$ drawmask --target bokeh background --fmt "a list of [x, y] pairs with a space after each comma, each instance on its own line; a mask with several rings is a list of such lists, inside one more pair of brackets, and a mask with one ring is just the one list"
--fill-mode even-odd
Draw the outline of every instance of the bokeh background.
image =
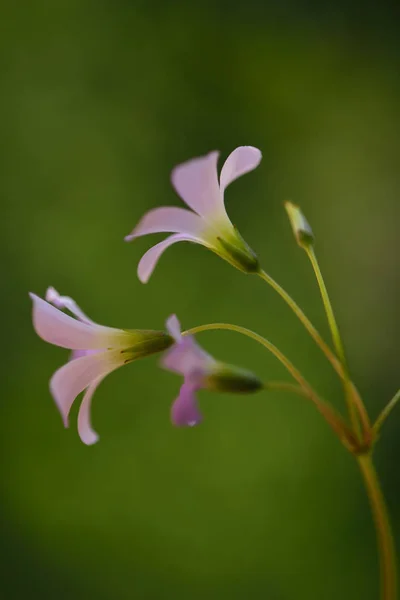
[[[373, 417], [399, 386], [400, 303], [398, 233], [400, 186], [399, 154], [400, 48], [397, 10], [393, 3], [301, 2], [232, 2], [39, 0], [1, 4], [1, 202], [2, 340], [0, 426], [2, 449], [1, 504], [1, 598], [38, 600], [185, 599], [276, 600], [378, 598], [378, 572], [375, 536], [364, 490], [356, 466], [309, 403], [291, 395], [262, 393], [248, 398], [201, 393], [205, 422], [198, 429], [176, 430], [169, 423], [169, 408], [181, 385], [178, 378], [157, 368], [157, 358], [150, 358], [111, 374], [98, 389], [93, 405], [93, 420], [102, 440], [87, 448], [77, 438], [74, 407], [71, 430], [64, 430], [48, 390], [48, 377], [66, 360], [67, 352], [44, 343], [33, 333], [28, 290], [42, 295], [49, 284], [75, 299], [94, 320], [118, 327], [162, 328], [167, 316], [175, 311], [185, 327], [221, 320], [253, 327], [279, 345], [338, 409], [343, 409], [341, 390], [328, 364], [282, 301], [258, 278], [243, 275], [200, 246], [178, 244], [166, 252], [146, 287], [136, 277], [137, 260], [158, 236], [126, 244], [122, 241], [146, 209], [164, 204], [180, 204], [168, 180], [174, 164], [219, 148], [224, 159], [237, 145], [250, 144], [263, 149], [262, 166], [230, 186], [225, 197], [231, 218], [261, 258], [264, 268], [291, 292], [325, 336], [329, 336], [311, 268], [293, 239], [282, 204], [287, 198], [301, 204], [315, 230], [319, 255], [346, 342], [353, 373]], [[201, 334], [201, 344], [219, 358], [253, 369], [263, 378], [288, 379], [281, 366], [258, 345], [227, 331]], [[400, 412], [387, 425], [375, 455], [400, 548]]]

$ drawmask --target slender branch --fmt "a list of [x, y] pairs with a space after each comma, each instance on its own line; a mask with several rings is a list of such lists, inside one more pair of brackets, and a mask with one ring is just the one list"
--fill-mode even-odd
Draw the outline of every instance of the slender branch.
[[352, 383], [350, 375], [345, 352], [340, 333], [328, 292], [314, 249], [312, 245], [305, 245], [304, 249], [311, 262], [317, 280], [332, 336], [334, 346], [343, 368], [343, 376], [342, 378], [345, 395], [351, 422], [355, 431], [360, 433], [358, 414], [361, 420], [367, 442], [371, 441], [371, 424], [363, 402], [358, 392]]
[[343, 378], [344, 374], [343, 368], [341, 363], [315, 327], [297, 304], [291, 297], [272, 277], [262, 270], [258, 275], [273, 288], [281, 297], [291, 309], [298, 318], [328, 359], [337, 373]]
[[373, 427], [375, 433], [379, 432], [379, 431], [383, 424], [386, 420], [389, 415], [400, 399], [400, 390], [399, 390], [383, 409], [377, 419]]
[[345, 446], [352, 452], [357, 452], [358, 447], [358, 443], [353, 434], [341, 416], [326, 402], [322, 400], [303, 376], [284, 354], [274, 345], [270, 341], [253, 331], [237, 325], [222, 323], [214, 323], [195, 327], [186, 331], [181, 335], [190, 335], [209, 330], [231, 330], [251, 338], [265, 347], [281, 362], [292, 376], [298, 383], [304, 391], [305, 395], [310, 399], [334, 431]]
[[357, 457], [369, 499], [376, 529], [380, 560], [381, 584], [381, 600], [397, 600], [397, 580], [395, 548], [385, 501], [374, 466], [373, 465], [370, 455], [362, 455]]
[[315, 252], [313, 246], [308, 245], [305, 250], [310, 260], [314, 270], [320, 290], [328, 321], [335, 349], [338, 356], [341, 361], [346, 374], [348, 373], [347, 361], [337, 322], [333, 310], [329, 296]]
[[277, 381], [269, 381], [264, 384], [264, 389], [267, 391], [280, 391], [293, 393], [300, 396], [304, 398], [304, 397], [308, 398], [308, 393], [301, 386], [285, 382]]

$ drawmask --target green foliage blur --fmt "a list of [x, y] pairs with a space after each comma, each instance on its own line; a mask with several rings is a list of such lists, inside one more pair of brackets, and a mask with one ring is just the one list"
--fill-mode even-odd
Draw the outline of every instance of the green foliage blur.
[[[341, 389], [329, 365], [282, 301], [259, 278], [243, 275], [200, 246], [179, 243], [165, 253], [146, 287], [136, 277], [137, 260], [158, 236], [126, 244], [123, 240], [146, 210], [159, 205], [181, 205], [168, 180], [174, 164], [219, 148], [223, 159], [238, 145], [251, 144], [263, 150], [261, 167], [231, 185], [226, 194], [227, 211], [268, 272], [289, 290], [327, 339], [329, 335], [311, 267], [294, 240], [282, 203], [288, 198], [301, 205], [316, 234], [316, 247], [346, 343], [351, 369], [373, 418], [399, 386], [400, 290], [398, 236], [400, 185], [399, 153], [400, 47], [396, 25], [399, 10], [389, 3], [350, 3], [238, 2], [41, 0], [1, 3], [1, 143], [2, 387], [0, 428], [2, 448], [0, 597], [6, 600], [131, 600], [224, 600], [377, 599], [378, 569], [375, 536], [367, 501], [356, 465], [309, 403], [289, 394], [265, 393], [246, 397], [200, 393], [205, 422], [197, 429], [173, 429], [168, 412], [181, 383], [178, 377], [157, 368], [158, 357], [137, 362], [108, 376], [94, 396], [93, 420], [101, 441], [91, 448], [81, 444], [76, 431], [76, 405], [69, 430], [65, 430], [48, 391], [49, 376], [67, 359], [67, 352], [44, 343], [33, 332], [28, 290], [43, 295], [49, 285], [74, 298], [95, 321], [121, 327], [162, 328], [168, 315], [176, 313], [185, 327], [223, 320], [253, 328], [278, 345], [337, 408], [344, 411]], [[281, 366], [258, 345], [230, 332], [208, 332], [198, 337], [202, 345], [218, 358], [251, 369], [264, 379], [289, 379]], [[393, 414], [375, 453], [400, 548], [400, 411]]]

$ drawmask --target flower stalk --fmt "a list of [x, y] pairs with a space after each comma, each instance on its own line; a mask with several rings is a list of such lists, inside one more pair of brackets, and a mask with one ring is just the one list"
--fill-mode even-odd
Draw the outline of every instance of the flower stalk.
[[400, 389], [397, 392], [381, 412], [376, 421], [373, 427], [373, 430], [375, 435], [379, 434], [381, 428], [384, 423], [394, 408], [398, 403], [400, 399]]
[[299, 207], [288, 201], [285, 205], [294, 234], [298, 244], [306, 253], [311, 263], [316, 277], [332, 337], [334, 347], [341, 365], [341, 375], [353, 433], [360, 444], [358, 451], [353, 452], [360, 468], [369, 500], [376, 529], [380, 560], [381, 582], [381, 600], [395, 600], [397, 596], [397, 577], [395, 548], [385, 501], [371, 457], [372, 446], [382, 425], [400, 398], [400, 390], [383, 410], [372, 429], [367, 411], [361, 397], [351, 379], [343, 343], [328, 292], [314, 249], [314, 236], [308, 222]]
[[363, 428], [363, 434], [366, 444], [371, 440], [371, 428], [369, 418], [361, 398], [351, 380], [345, 352], [339, 329], [324, 279], [314, 250], [313, 245], [307, 245], [304, 249], [311, 263], [317, 280], [331, 333], [334, 346], [341, 363], [343, 370], [343, 375], [342, 380], [349, 414], [351, 422], [355, 431], [360, 435], [360, 418]]
[[244, 335], [256, 341], [265, 347], [281, 362], [300, 386], [303, 391], [305, 396], [309, 398], [348, 450], [352, 452], [357, 452], [359, 447], [356, 438], [341, 416], [333, 409], [330, 404], [321, 399], [312, 387], [300, 372], [282, 352], [277, 347], [264, 337], [249, 329], [236, 325], [224, 323], [213, 323], [199, 326], [189, 329], [181, 335], [193, 335], [200, 332], [210, 330], [230, 330]]
[[381, 582], [381, 600], [397, 600], [397, 572], [395, 548], [385, 501], [379, 482], [377, 474], [371, 458], [371, 454], [365, 454], [357, 457], [358, 462], [363, 478], [367, 494], [369, 499], [376, 530], [380, 560]]

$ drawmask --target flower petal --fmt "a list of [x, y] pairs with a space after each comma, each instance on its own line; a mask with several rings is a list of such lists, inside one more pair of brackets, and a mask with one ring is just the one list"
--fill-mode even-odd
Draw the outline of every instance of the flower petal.
[[166, 326], [167, 330], [171, 336], [172, 337], [174, 338], [175, 342], [181, 342], [182, 340], [181, 330], [181, 326], [179, 321], [176, 315], [172, 315], [167, 319], [166, 324]]
[[205, 156], [193, 159], [179, 165], [173, 169], [171, 176], [172, 184], [180, 197], [184, 200], [186, 204], [201, 216], [206, 218], [211, 217], [218, 216], [225, 213], [219, 187], [217, 169], [217, 163], [220, 152], [214, 151]]
[[262, 155], [260, 150], [251, 146], [242, 146], [237, 148], [229, 155], [222, 168], [220, 176], [220, 184], [222, 195], [227, 186], [236, 179], [257, 167], [261, 161]]
[[62, 347], [77, 350], [97, 349], [102, 350], [109, 347], [120, 348], [128, 347], [131, 343], [132, 334], [119, 329], [106, 327], [95, 324], [84, 323], [67, 315], [36, 295], [31, 293], [30, 296], [33, 301], [33, 322], [36, 333], [44, 340], [52, 344]]
[[99, 437], [92, 427], [90, 415], [91, 403], [92, 398], [95, 391], [103, 379], [103, 377], [99, 377], [90, 384], [86, 391], [81, 403], [78, 415], [78, 432], [82, 442], [88, 445], [92, 445], [98, 441]]
[[164, 251], [173, 244], [180, 241], [185, 241], [197, 243], [209, 246], [202, 238], [184, 234], [174, 234], [151, 248], [142, 256], [138, 266], [138, 277], [142, 283], [147, 283], [159, 259]]
[[129, 235], [125, 237], [125, 241], [131, 241], [140, 236], [149, 234], [162, 232], [183, 233], [198, 236], [204, 228], [204, 223], [198, 215], [186, 209], [175, 207], [158, 207], [147, 212]]
[[63, 419], [64, 426], [68, 428], [68, 416], [73, 403], [77, 396], [99, 378], [102, 378], [111, 372], [124, 364], [124, 357], [120, 351], [107, 351], [75, 359], [64, 365], [54, 373], [50, 381], [50, 390]]
[[171, 407], [171, 419], [173, 424], [177, 426], [194, 426], [199, 424], [203, 419], [198, 407], [197, 400], [195, 394], [197, 387], [189, 383], [184, 383], [181, 388], [179, 395]]
[[104, 347], [103, 349], [95, 350], [80, 350], [82, 349], [72, 351], [70, 356], [70, 360], [74, 360], [81, 357], [94, 354], [99, 353], [106, 350]]
[[49, 287], [46, 292], [45, 296], [45, 300], [53, 305], [59, 309], [67, 309], [76, 317], [81, 321], [87, 323], [91, 324], [95, 324], [80, 308], [72, 298], [65, 296], [61, 296], [54, 287]]
[[166, 369], [171, 371], [191, 378], [192, 382], [195, 380], [200, 387], [202, 379], [207, 375], [209, 371], [216, 363], [215, 359], [202, 349], [191, 336], [184, 336], [180, 342], [173, 345], [163, 356], [161, 360], [161, 365]]

